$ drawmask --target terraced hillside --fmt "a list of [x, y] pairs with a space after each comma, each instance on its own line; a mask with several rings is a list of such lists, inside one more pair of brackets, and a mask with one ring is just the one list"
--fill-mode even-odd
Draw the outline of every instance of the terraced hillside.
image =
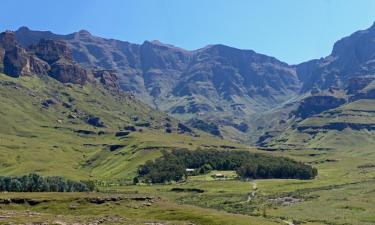
[[297, 110], [292, 113], [294, 117], [288, 121], [288, 128], [284, 131], [279, 132], [279, 136], [267, 139], [267, 136], [263, 141], [267, 146], [275, 149], [280, 148], [284, 149], [288, 148], [299, 149], [309, 148], [318, 149], [339, 149], [343, 146], [356, 148], [358, 146], [373, 146], [375, 142], [375, 100], [374, 96], [375, 86], [375, 81], [373, 76], [353, 79], [345, 90], [331, 90], [330, 94], [320, 92], [304, 99], [301, 103]]

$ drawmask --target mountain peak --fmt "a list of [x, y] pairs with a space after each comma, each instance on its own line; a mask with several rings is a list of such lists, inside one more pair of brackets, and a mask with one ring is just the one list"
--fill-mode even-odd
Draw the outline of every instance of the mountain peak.
[[159, 47], [173, 50], [180, 51], [188, 53], [189, 51], [182, 48], [177, 47], [171, 44], [167, 44], [162, 42], [158, 40], [153, 40], [151, 41], [144, 41], [142, 45], [149, 46]]
[[92, 34], [88, 31], [84, 29], [80, 29], [82, 30], [78, 31], [79, 34], [84, 35], [90, 35]]
[[143, 45], [144, 44], [147, 44], [166, 47], [172, 48], [176, 48], [176, 47], [170, 44], [167, 44], [162, 42], [158, 40], [154, 40], [150, 41], [144, 41]]
[[26, 26], [21, 26], [21, 28], [20, 26], [16, 32], [23, 32], [30, 31], [30, 29]]

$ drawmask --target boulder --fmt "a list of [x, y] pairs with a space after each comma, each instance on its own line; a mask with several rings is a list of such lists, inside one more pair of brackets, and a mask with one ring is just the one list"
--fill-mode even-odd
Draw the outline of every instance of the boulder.
[[108, 146], [108, 150], [111, 151], [115, 151], [122, 148], [126, 146], [127, 145], [123, 145], [115, 144], [116, 145], [112, 145]]
[[137, 126], [140, 127], [150, 127], [151, 125], [151, 123], [149, 122], [139, 122], [134, 124]]
[[78, 130], [73, 131], [75, 132], [82, 135], [97, 135], [97, 133], [93, 131], [80, 129]]
[[105, 127], [103, 122], [101, 121], [99, 117], [91, 116], [90, 115], [87, 119], [87, 123], [93, 126], [98, 127]]
[[131, 131], [133, 132], [137, 130], [136, 129], [133, 125], [126, 125], [128, 126], [124, 126], [124, 130]]
[[53, 105], [57, 104], [57, 101], [53, 99], [47, 99], [42, 102], [42, 107], [43, 105], [46, 109], [47, 108], [51, 105]]
[[63, 102], [62, 104], [65, 108], [70, 109], [74, 106], [70, 103], [68, 102]]
[[172, 129], [170, 128], [166, 128], [165, 131], [167, 133], [172, 133]]
[[115, 133], [115, 136], [118, 137], [123, 137], [129, 135], [130, 132], [128, 131], [119, 131]]

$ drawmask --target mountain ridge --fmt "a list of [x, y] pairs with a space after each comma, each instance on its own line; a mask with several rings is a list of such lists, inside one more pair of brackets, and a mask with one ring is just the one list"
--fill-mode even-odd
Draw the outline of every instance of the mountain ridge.
[[[292, 109], [282, 105], [290, 105], [292, 99], [298, 99], [315, 89], [326, 90], [332, 87], [343, 88], [351, 77], [366, 75], [375, 71], [375, 67], [370, 63], [374, 56], [359, 44], [364, 40], [375, 49], [371, 38], [375, 37], [374, 25], [368, 29], [356, 32], [336, 42], [330, 55], [320, 59], [315, 59], [295, 65], [290, 65], [273, 57], [257, 53], [252, 50], [244, 50], [231, 47], [220, 44], [210, 45], [191, 51], [157, 41], [146, 41], [141, 44], [134, 44], [124, 41], [97, 37], [84, 30], [66, 35], [60, 35], [47, 31], [33, 31], [23, 26], [15, 32], [18, 41], [24, 46], [28, 45], [44, 37], [52, 39], [62, 39], [67, 42], [73, 53], [73, 58], [84, 67], [88, 68], [111, 69], [117, 71], [119, 86], [122, 90], [129, 91], [144, 102], [177, 118], [191, 124], [195, 124], [194, 120], [205, 120], [216, 125], [224, 137], [241, 141], [247, 141], [269, 130], [274, 129], [273, 125], [268, 127], [261, 123], [269, 115], [274, 114], [274, 109], [279, 108], [285, 116], [290, 113]], [[249, 129], [237, 129], [241, 124], [245, 124]], [[287, 119], [283, 116], [279, 120]]]

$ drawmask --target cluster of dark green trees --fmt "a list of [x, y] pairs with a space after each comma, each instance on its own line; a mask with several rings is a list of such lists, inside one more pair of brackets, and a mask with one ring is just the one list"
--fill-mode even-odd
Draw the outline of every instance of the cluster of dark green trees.
[[170, 152], [164, 151], [162, 156], [153, 161], [148, 161], [138, 169], [138, 176], [134, 180], [135, 183], [141, 179], [146, 182], [151, 183], [163, 183], [173, 181], [179, 181], [187, 177], [186, 168], [195, 168], [194, 175], [198, 174], [206, 173], [212, 170], [235, 170], [240, 178], [244, 179], [249, 178], [281, 178], [312, 179], [317, 175], [317, 170], [308, 165], [283, 157], [275, 157], [262, 154], [258, 154], [245, 151], [232, 151], [210, 150], [202, 150], [192, 151], [184, 149], [175, 149]]
[[0, 176], [0, 191], [19, 192], [80, 192], [93, 191], [95, 187], [94, 183], [89, 181], [85, 182], [84, 181], [76, 182], [78, 181], [67, 180], [63, 178], [58, 176], [48, 177], [43, 177], [34, 173], [30, 173], [32, 174], [21, 176]]

